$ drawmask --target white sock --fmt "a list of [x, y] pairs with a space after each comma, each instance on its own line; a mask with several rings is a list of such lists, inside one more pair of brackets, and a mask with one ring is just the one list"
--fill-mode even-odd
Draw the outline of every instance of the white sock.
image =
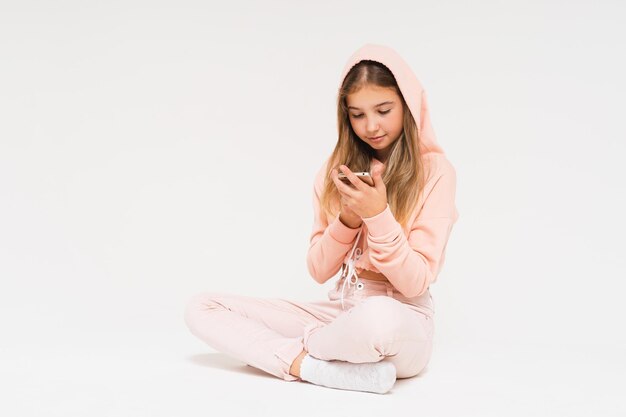
[[391, 362], [385, 361], [366, 363], [352, 363], [338, 360], [328, 361], [318, 359], [306, 354], [301, 362], [300, 375], [301, 379], [315, 384], [333, 388], [371, 392], [382, 394], [390, 390], [396, 380], [396, 368]]

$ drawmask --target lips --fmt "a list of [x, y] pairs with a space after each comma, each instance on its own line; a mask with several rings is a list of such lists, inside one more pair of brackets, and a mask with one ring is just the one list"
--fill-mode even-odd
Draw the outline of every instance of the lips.
[[369, 138], [369, 140], [374, 141], [379, 141], [387, 135], [383, 135], [378, 137]]

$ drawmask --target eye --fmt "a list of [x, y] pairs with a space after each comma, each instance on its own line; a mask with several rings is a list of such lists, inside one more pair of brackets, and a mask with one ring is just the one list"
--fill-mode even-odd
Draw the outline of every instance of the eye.
[[[390, 112], [390, 109], [385, 111], [380, 111], [379, 113], [382, 115], [384, 115]], [[352, 115], [353, 118], [357, 118], [357, 119], [362, 117], [363, 115], [364, 114], [361, 114], [357, 115]]]

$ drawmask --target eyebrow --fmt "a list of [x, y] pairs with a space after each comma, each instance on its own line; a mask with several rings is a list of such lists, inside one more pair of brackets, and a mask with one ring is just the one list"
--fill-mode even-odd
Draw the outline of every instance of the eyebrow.
[[[381, 103], [380, 103], [374, 106], [374, 107], [378, 107], [387, 104], [391, 104], [394, 102], [392, 101], [386, 101]], [[360, 110], [360, 108], [352, 106], [348, 106], [348, 109], [351, 109]]]

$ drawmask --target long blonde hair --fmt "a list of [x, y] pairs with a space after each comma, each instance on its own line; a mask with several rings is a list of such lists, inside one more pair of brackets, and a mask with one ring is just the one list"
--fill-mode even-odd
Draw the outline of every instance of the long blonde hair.
[[371, 159], [376, 156], [375, 151], [355, 134], [350, 123], [346, 100], [347, 96], [358, 91], [366, 85], [388, 88], [393, 88], [401, 99], [404, 112], [402, 133], [392, 146], [382, 178], [387, 190], [387, 198], [391, 211], [398, 222], [405, 228], [423, 190], [426, 175], [420, 151], [417, 125], [391, 71], [381, 63], [369, 60], [363, 60], [352, 67], [344, 79], [337, 98], [338, 141], [328, 161], [320, 203], [323, 211], [330, 218], [336, 217], [340, 209], [340, 195], [330, 175], [332, 169], [344, 164], [352, 171], [369, 171]]

